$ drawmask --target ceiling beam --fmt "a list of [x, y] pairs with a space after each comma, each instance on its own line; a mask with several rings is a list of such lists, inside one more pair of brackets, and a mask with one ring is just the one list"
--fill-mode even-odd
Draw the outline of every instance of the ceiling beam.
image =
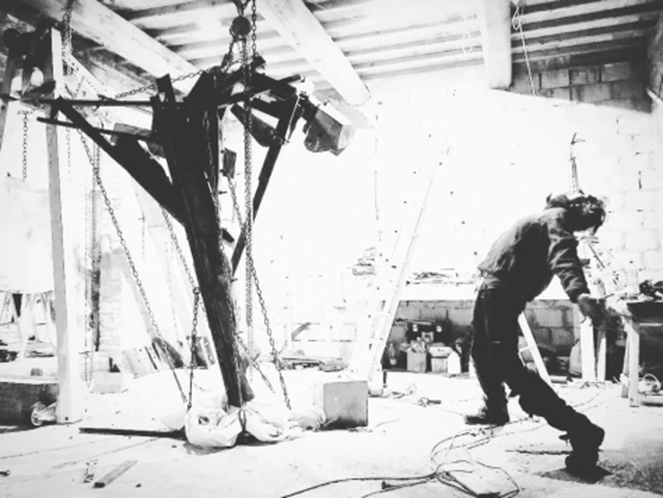
[[492, 89], [508, 89], [511, 84], [512, 78], [511, 39], [511, 17], [509, 0], [479, 0], [479, 10], [478, 17], [483, 40], [483, 52], [488, 86]]
[[320, 72], [347, 102], [352, 105], [362, 105], [368, 102], [370, 98], [370, 92], [348, 60], [306, 5], [302, 0], [257, 0], [258, 11], [274, 28], [285, 39], [319, 72]]
[[[173, 77], [181, 76], [196, 71], [197, 68], [184, 59], [96, 0], [75, 0], [71, 21], [72, 29], [82, 36], [98, 43], [154, 76], [161, 77], [168, 73]], [[62, 21], [65, 11], [67, 0], [7, 0], [11, 3], [26, 5], [57, 21]], [[193, 80], [177, 81], [179, 90], [188, 91], [193, 84]]]

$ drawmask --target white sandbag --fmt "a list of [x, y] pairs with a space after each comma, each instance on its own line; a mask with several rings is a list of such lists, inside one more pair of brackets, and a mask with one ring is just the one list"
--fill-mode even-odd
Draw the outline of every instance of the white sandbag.
[[232, 413], [227, 413], [221, 410], [216, 413], [204, 412], [194, 407], [186, 413], [185, 419], [185, 432], [188, 442], [193, 445], [203, 448], [229, 448], [234, 446], [238, 437], [242, 430], [241, 424], [238, 416], [239, 410], [236, 410]]

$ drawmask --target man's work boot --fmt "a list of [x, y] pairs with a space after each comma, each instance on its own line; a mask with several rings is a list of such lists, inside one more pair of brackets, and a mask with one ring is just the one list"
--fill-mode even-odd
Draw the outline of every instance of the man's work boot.
[[490, 425], [501, 426], [506, 424], [510, 421], [508, 410], [506, 405], [494, 406], [486, 404], [475, 414], [466, 415], [464, 418], [467, 425]]
[[599, 448], [603, 441], [605, 433], [603, 429], [597, 425], [591, 424], [590, 426], [581, 431], [574, 433], [569, 433], [568, 438], [572, 446], [572, 452], [566, 459], [566, 466], [569, 472], [579, 476], [591, 476], [597, 469], [598, 456]]

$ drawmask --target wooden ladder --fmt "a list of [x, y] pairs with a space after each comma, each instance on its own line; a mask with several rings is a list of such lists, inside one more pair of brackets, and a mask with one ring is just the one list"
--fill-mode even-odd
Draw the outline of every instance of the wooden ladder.
[[352, 356], [349, 362], [348, 369], [352, 375], [362, 379], [370, 380], [376, 372], [380, 370], [380, 363], [400, 301], [401, 294], [406, 284], [410, 261], [415, 250], [421, 226], [425, 216], [431, 191], [438, 170], [442, 163], [431, 162], [419, 170], [424, 176], [424, 192], [420, 202], [410, 206], [401, 227], [398, 231], [389, 257], [384, 259], [377, 272], [378, 278], [372, 295], [367, 305], [367, 312], [359, 323], [357, 329], [357, 342]]

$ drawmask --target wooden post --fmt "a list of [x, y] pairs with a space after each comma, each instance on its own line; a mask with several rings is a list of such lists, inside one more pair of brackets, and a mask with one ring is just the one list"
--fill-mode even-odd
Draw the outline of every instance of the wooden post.
[[0, 150], [2, 150], [3, 139], [5, 130], [11, 91], [12, 82], [14, 78], [18, 65], [17, 56], [11, 54], [11, 50], [6, 59], [4, 75], [0, 88]]
[[594, 341], [594, 325], [590, 319], [586, 319], [581, 322], [580, 327], [581, 366], [582, 374], [582, 381], [592, 382], [596, 381], [596, 361]]
[[[57, 345], [58, 380], [59, 390], [56, 414], [58, 423], [72, 423], [82, 419], [82, 395], [75, 336], [75, 322], [69, 314], [76, 309], [73, 276], [74, 269], [70, 225], [73, 218], [69, 217], [71, 209], [68, 205], [70, 201], [63, 191], [64, 182], [61, 176], [59, 141], [60, 130], [50, 124], [46, 129], [49, 176], [49, 191], [51, 218], [52, 246]], [[63, 83], [60, 34], [52, 28], [48, 35], [49, 51], [50, 55], [45, 65], [45, 77], [56, 82], [55, 95]]]
[[597, 327], [597, 352], [596, 350], [597, 357], [596, 364], [597, 380], [602, 381], [606, 380], [606, 369], [607, 351], [606, 324], [602, 324]]

